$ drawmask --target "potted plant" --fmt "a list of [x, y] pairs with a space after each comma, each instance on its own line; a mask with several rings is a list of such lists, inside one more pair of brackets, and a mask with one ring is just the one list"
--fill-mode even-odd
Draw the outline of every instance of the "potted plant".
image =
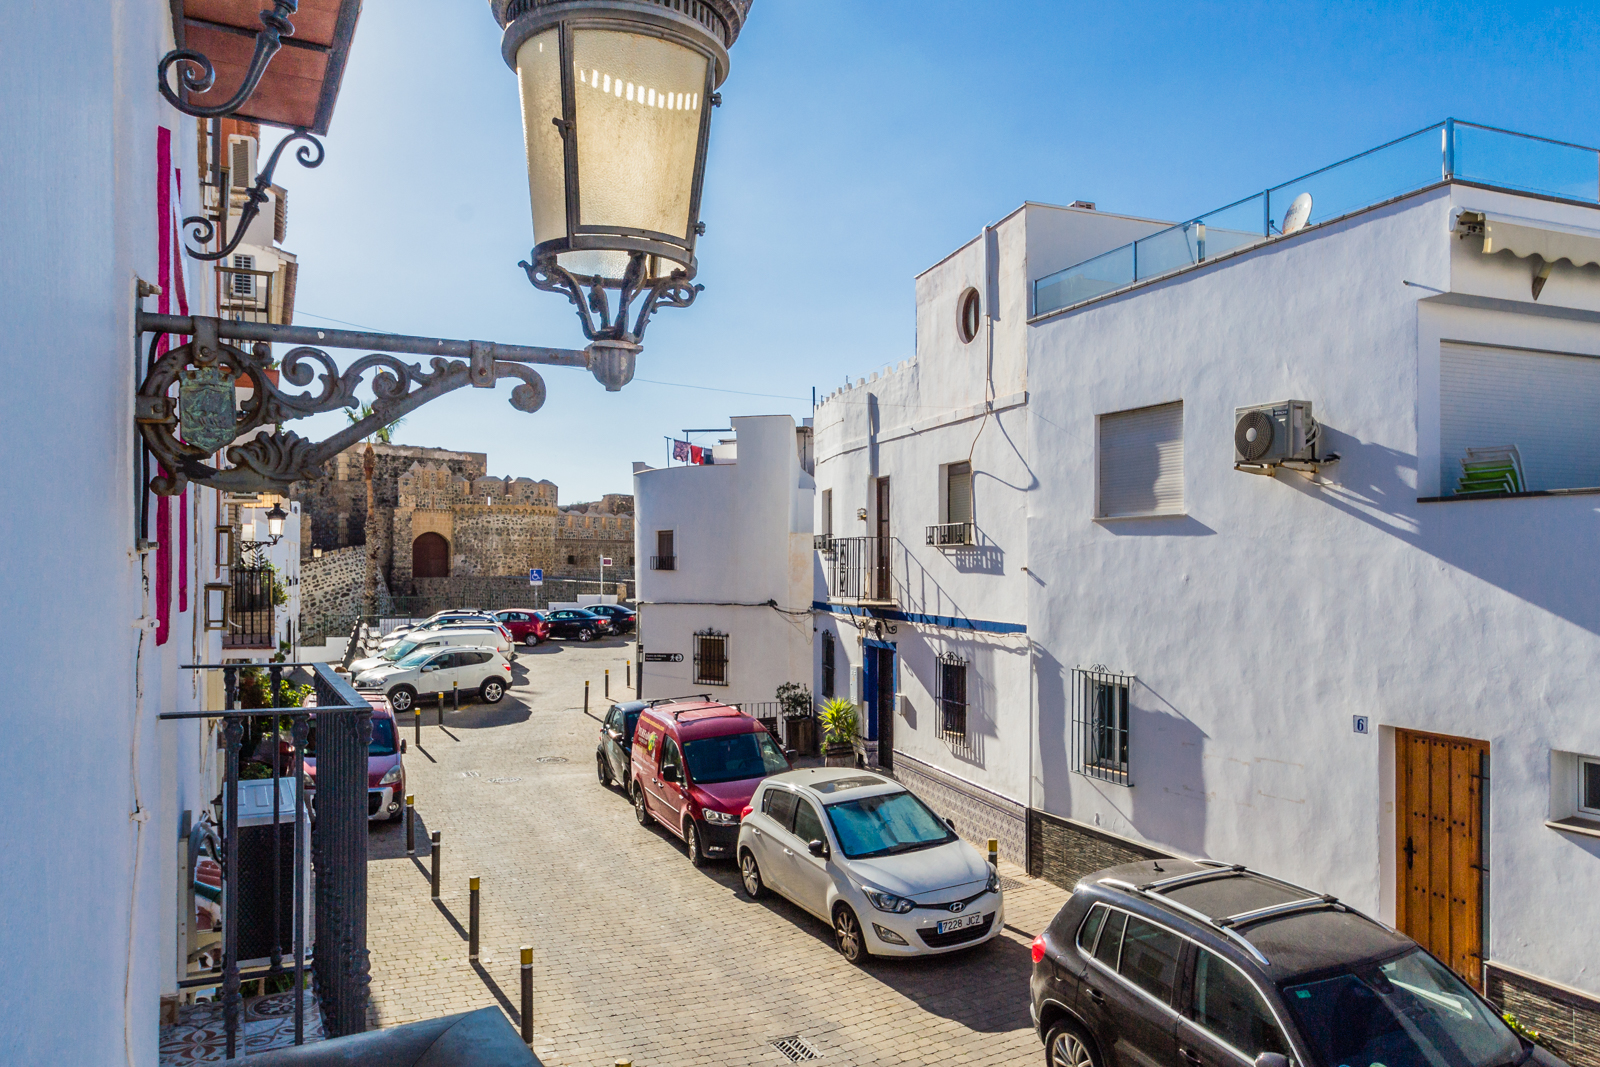
[[831, 767], [854, 767], [856, 760], [855, 743], [858, 736], [858, 724], [857, 711], [854, 702], [844, 698], [832, 698], [824, 703], [820, 719], [825, 738], [825, 765]]
[[805, 755], [814, 755], [816, 746], [815, 723], [812, 717], [813, 700], [809, 688], [802, 683], [784, 682], [777, 687], [775, 696], [780, 708], [783, 724], [785, 745]]

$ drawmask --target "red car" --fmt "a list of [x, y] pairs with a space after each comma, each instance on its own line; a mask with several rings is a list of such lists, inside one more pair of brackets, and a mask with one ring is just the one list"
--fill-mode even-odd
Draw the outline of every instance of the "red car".
[[739, 710], [701, 696], [654, 703], [641, 712], [633, 733], [629, 788], [641, 826], [657, 821], [685, 841], [691, 863], [698, 867], [713, 858], [733, 856], [741, 818], [764, 777], [790, 770], [796, 753], [782, 751], [761, 723]]
[[495, 617], [509, 633], [513, 642], [536, 645], [548, 640], [551, 631], [548, 622], [541, 613], [531, 609], [512, 609], [495, 613]]
[[[372, 731], [368, 749], [368, 821], [397, 820], [403, 816], [406, 779], [402, 756], [406, 750], [406, 741], [399, 737], [398, 726], [388, 702], [379, 692], [362, 692], [362, 696], [372, 705]], [[316, 779], [316, 728], [313, 718], [304, 764], [310, 792], [315, 790]], [[292, 758], [292, 747], [287, 746], [286, 758]], [[315, 698], [311, 697], [306, 706], [314, 707]]]

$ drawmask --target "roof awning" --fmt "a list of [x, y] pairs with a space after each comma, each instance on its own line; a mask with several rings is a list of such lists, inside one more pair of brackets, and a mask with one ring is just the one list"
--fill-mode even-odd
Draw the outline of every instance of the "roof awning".
[[1481, 251], [1486, 255], [1507, 251], [1519, 258], [1535, 257], [1541, 261], [1533, 279], [1532, 296], [1537, 299], [1554, 264], [1564, 260], [1578, 267], [1600, 263], [1600, 230], [1553, 222], [1467, 209], [1459, 212], [1452, 220], [1452, 230], [1465, 238], [1482, 239]]
[[[254, 93], [232, 117], [282, 127], [303, 128], [321, 136], [328, 131], [361, 8], [361, 0], [300, 0], [297, 12], [290, 17], [296, 34], [282, 39], [282, 47], [271, 62]], [[206, 107], [226, 102], [242, 82], [254, 50], [256, 33], [261, 29], [262, 0], [177, 0], [176, 7], [182, 13], [180, 46], [196, 50], [210, 58], [217, 76], [209, 92], [189, 96], [192, 103]]]

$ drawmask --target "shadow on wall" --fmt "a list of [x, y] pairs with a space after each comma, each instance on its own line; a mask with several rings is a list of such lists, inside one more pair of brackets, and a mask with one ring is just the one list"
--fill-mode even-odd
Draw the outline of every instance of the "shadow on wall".
[[1204, 536], [1213, 535], [1217, 532], [1189, 515], [1139, 517], [1135, 522], [1107, 522], [1101, 524], [1101, 528], [1113, 535], [1122, 537], [1151, 536], [1173, 537], [1184, 536]]
[[[1403, 541], [1435, 558], [1593, 633], [1600, 633], [1600, 570], [1589, 564], [1600, 529], [1600, 498], [1580, 497], [1417, 504], [1417, 456], [1364, 441], [1323, 424], [1327, 450], [1338, 452], [1343, 459], [1329, 471], [1330, 483], [1317, 485], [1301, 475], [1283, 474], [1275, 480]], [[1566, 561], [1566, 569], [1552, 575], [1552, 561]]]

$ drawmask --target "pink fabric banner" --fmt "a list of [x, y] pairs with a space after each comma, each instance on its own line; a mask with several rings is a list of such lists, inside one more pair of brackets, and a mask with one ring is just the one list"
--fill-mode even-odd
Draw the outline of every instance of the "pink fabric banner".
[[[171, 130], [158, 126], [157, 145], [157, 206], [159, 313], [170, 314], [172, 232], [170, 222], [172, 210], [171, 195]], [[172, 583], [171, 519], [170, 497], [159, 496], [157, 500], [155, 529], [153, 533], [156, 544], [156, 576], [155, 587], [157, 627], [155, 644], [162, 645], [169, 639]], [[155, 351], [158, 358], [167, 350], [167, 337], [158, 338]]]

